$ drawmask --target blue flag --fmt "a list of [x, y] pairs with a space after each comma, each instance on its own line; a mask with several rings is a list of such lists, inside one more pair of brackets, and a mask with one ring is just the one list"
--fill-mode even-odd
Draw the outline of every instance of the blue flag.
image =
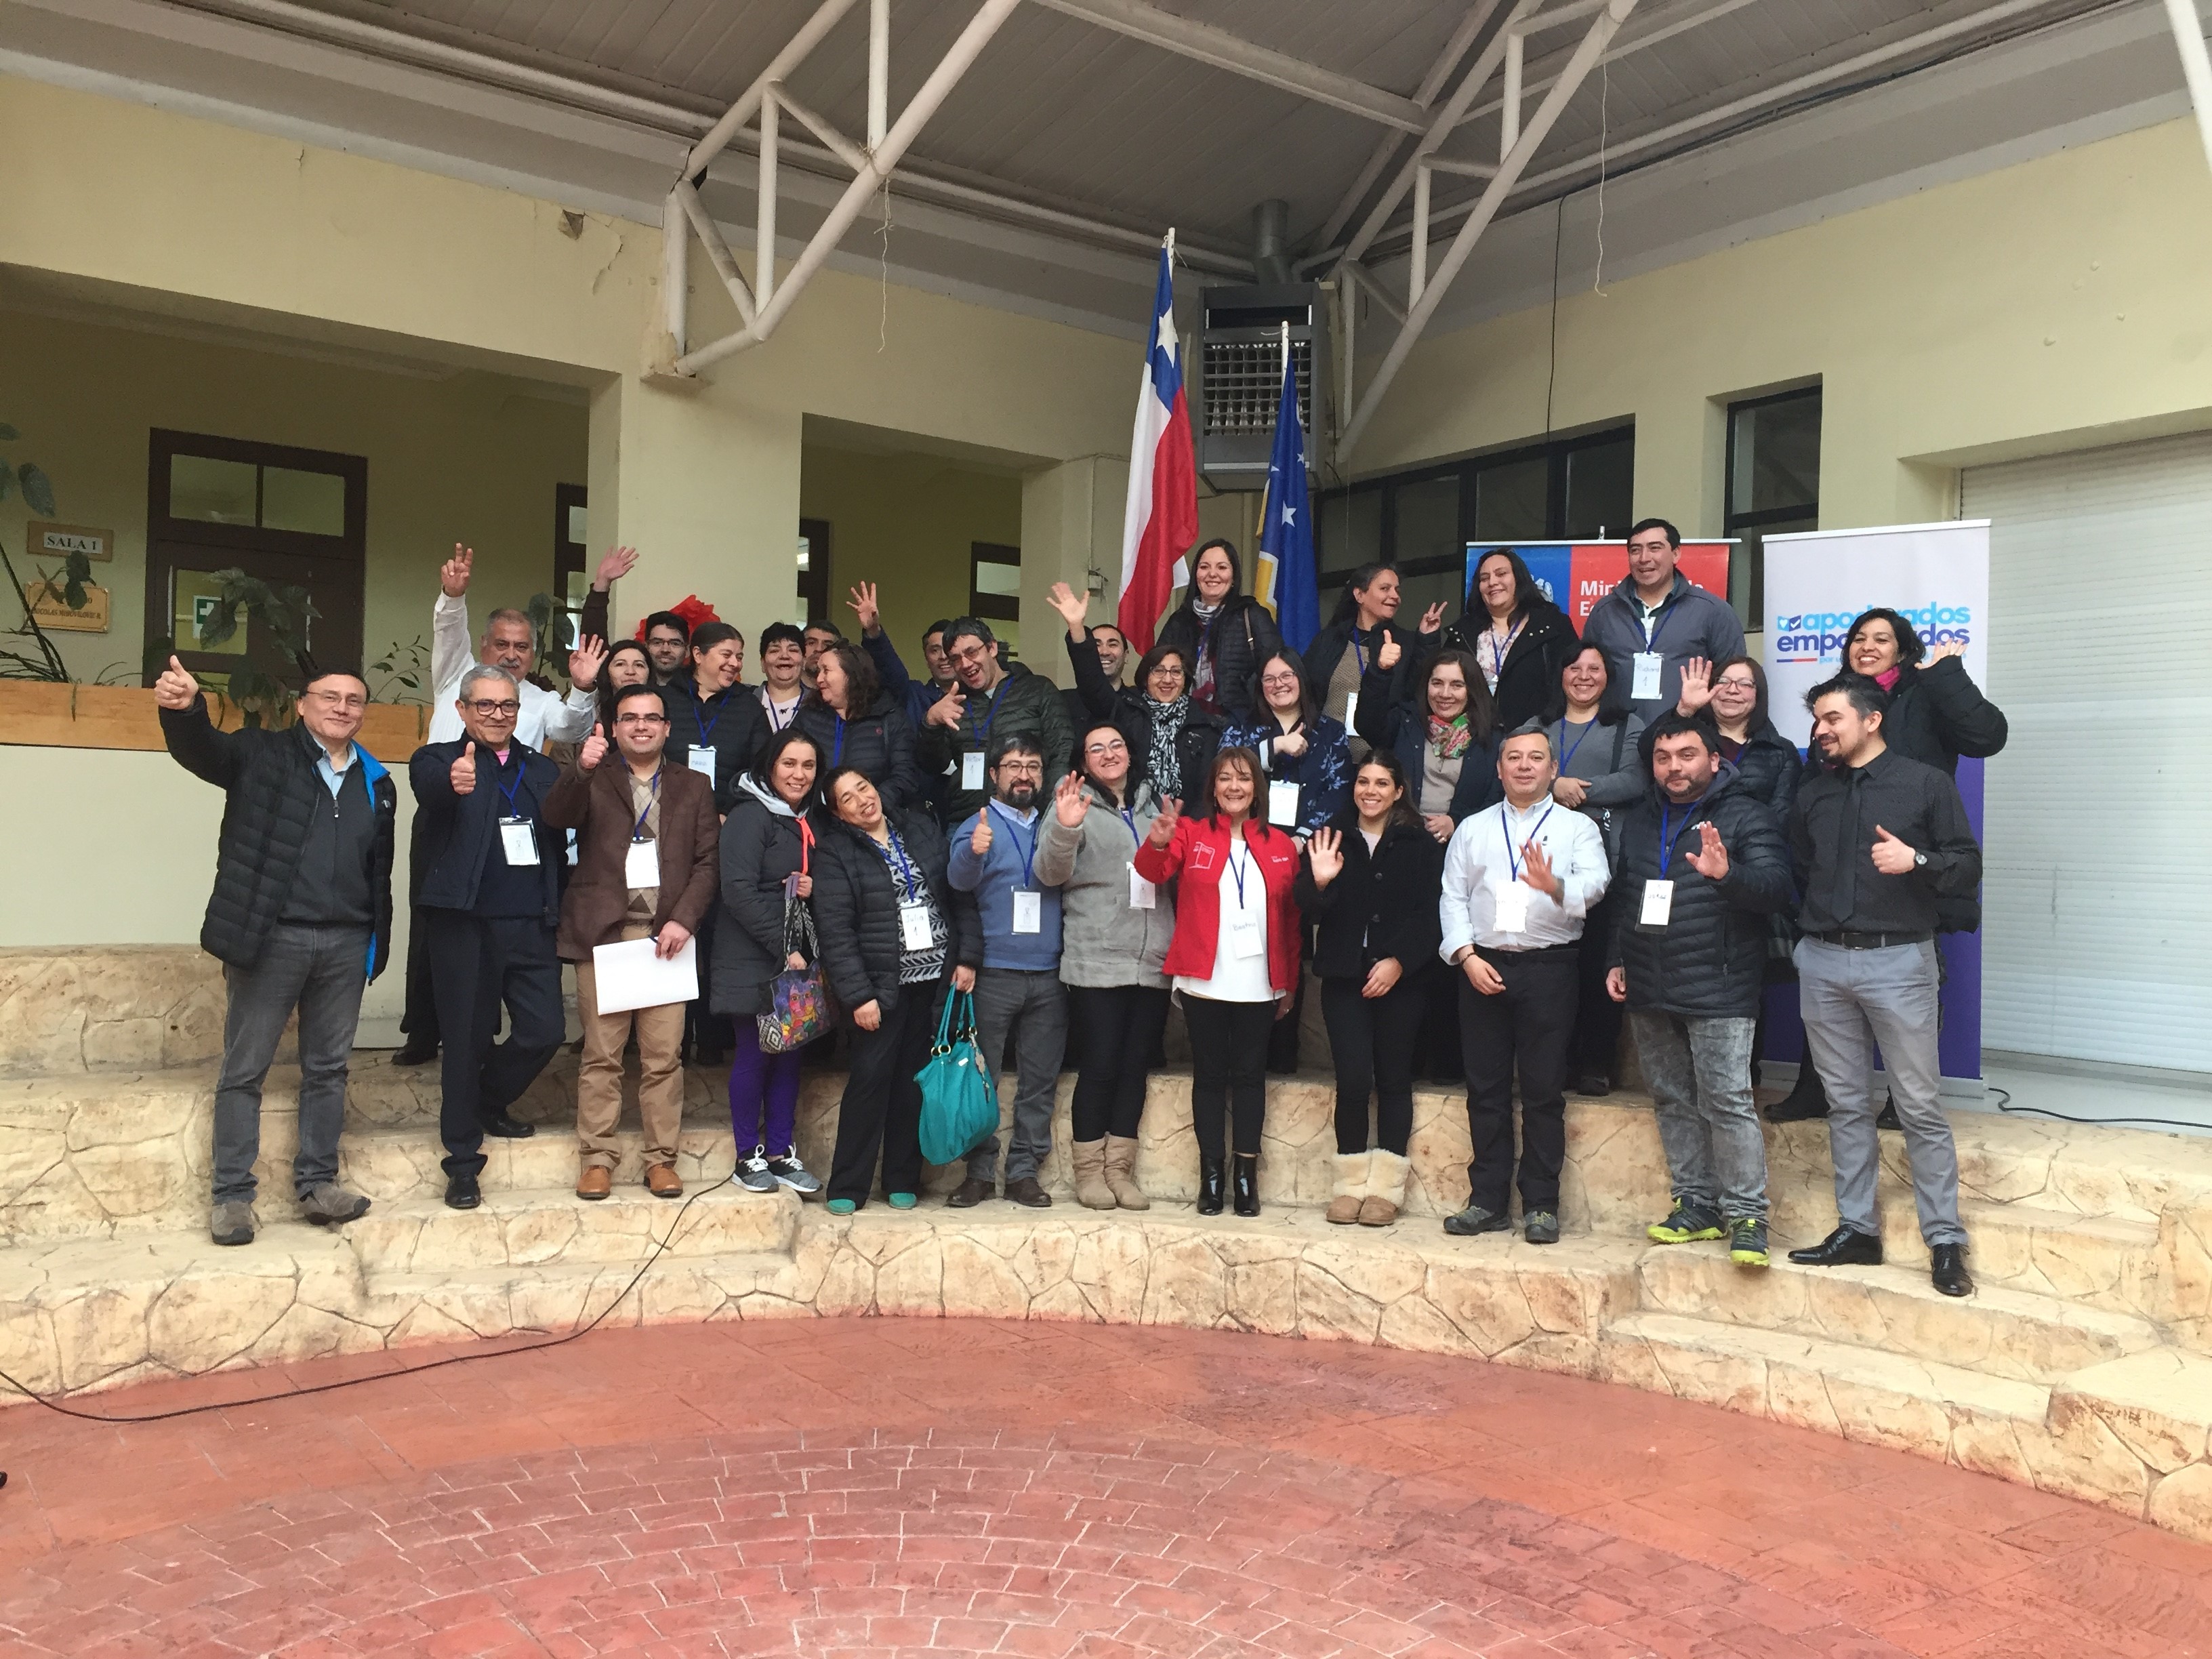
[[1283, 382], [1264, 503], [1258, 562], [1263, 574], [1261, 592], [1270, 599], [1283, 639], [1293, 649], [1304, 652], [1320, 627], [1316, 566], [1304, 439], [1299, 416], [1296, 375], [1285, 329]]

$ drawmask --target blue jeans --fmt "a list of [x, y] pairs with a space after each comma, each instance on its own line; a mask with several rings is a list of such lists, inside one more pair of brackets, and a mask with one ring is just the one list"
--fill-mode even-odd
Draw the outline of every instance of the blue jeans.
[[216, 1203], [254, 1200], [264, 1083], [285, 1026], [296, 1007], [301, 1078], [298, 1093], [298, 1150], [293, 1170], [295, 1195], [303, 1199], [318, 1185], [336, 1180], [349, 1066], [366, 980], [371, 929], [365, 926], [306, 926], [276, 923], [251, 968], [225, 965], [228, 994], [223, 1058], [214, 1104], [213, 1198]]
[[1682, 1018], [1662, 1011], [1636, 1010], [1629, 1014], [1640, 1063], [1653, 1098], [1674, 1197], [1680, 1203], [1732, 1220], [1745, 1218], [1765, 1219], [1768, 1215], [1764, 1139], [1754, 1105], [1749, 1070], [1755, 1018]]

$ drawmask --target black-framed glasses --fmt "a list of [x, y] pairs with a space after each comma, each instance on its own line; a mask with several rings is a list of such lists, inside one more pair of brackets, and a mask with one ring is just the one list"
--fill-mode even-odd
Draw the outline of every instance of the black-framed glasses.
[[473, 700], [466, 706], [481, 719], [514, 718], [519, 714], [520, 706], [518, 700]]
[[660, 714], [647, 713], [644, 714], [623, 714], [617, 716], [614, 722], [617, 726], [645, 726], [664, 725], [667, 723], [666, 717]]

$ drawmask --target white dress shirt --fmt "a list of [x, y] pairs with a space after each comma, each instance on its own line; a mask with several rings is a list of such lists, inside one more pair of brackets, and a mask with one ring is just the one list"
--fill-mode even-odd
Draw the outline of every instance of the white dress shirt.
[[[1441, 957], [1447, 962], [1468, 945], [1508, 951], [1545, 948], [1573, 942], [1582, 935], [1584, 915], [1605, 892], [1610, 876], [1601, 831], [1594, 821], [1578, 811], [1557, 807], [1547, 794], [1522, 812], [1505, 801], [1470, 816], [1455, 829], [1446, 850], [1440, 902]], [[1518, 879], [1526, 866], [1521, 848], [1532, 839], [1540, 847], [1563, 890], [1559, 901]], [[1497, 893], [1508, 883], [1519, 883], [1528, 892], [1526, 927], [1514, 933], [1497, 927]]]
[[[431, 672], [434, 689], [431, 715], [425, 741], [431, 744], [461, 738], [465, 729], [456, 705], [462, 678], [476, 663], [465, 599], [450, 597], [441, 591], [434, 607]], [[513, 736], [528, 747], [542, 750], [547, 738], [577, 744], [588, 736], [598, 714], [592, 691], [572, 690], [564, 697], [522, 681], [519, 688], [520, 711]]]
[[[1219, 884], [1216, 956], [1212, 974], [1204, 979], [1178, 975], [1171, 981], [1177, 991], [1218, 1001], [1269, 1004], [1276, 1000], [1267, 949], [1267, 897], [1266, 878], [1240, 834], [1231, 841], [1229, 878]], [[1239, 955], [1233, 945], [1233, 935], [1241, 920], [1255, 928], [1262, 948], [1255, 955]]]

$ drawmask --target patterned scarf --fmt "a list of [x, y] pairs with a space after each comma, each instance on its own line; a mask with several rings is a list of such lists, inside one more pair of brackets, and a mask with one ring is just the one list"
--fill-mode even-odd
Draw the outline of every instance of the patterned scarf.
[[1428, 717], [1428, 741], [1440, 760], [1449, 760], [1463, 757], [1471, 743], [1472, 733], [1467, 714], [1462, 712], [1448, 721], [1432, 714]]
[[1187, 693], [1170, 702], [1162, 703], [1147, 699], [1152, 722], [1146, 775], [1161, 795], [1182, 796], [1183, 790], [1176, 740], [1189, 716], [1191, 696]]

